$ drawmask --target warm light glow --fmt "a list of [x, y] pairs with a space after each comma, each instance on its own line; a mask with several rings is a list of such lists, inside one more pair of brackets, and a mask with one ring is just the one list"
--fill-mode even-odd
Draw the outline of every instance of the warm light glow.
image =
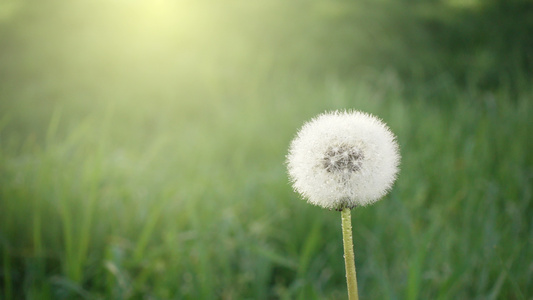
[[179, 35], [191, 35], [205, 29], [209, 11], [193, 1], [181, 1], [159, 0], [152, 1], [146, 0], [129, 3], [123, 3], [114, 7], [122, 12], [119, 19], [117, 21], [125, 25], [124, 29], [131, 34], [138, 34], [138, 37], [146, 38], [151, 40]]

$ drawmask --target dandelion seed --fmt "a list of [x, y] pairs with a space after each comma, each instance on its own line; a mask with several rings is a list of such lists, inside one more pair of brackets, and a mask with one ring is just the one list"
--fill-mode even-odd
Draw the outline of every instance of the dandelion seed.
[[339, 112], [323, 113], [304, 125], [291, 144], [287, 158], [288, 171], [295, 190], [311, 203], [329, 209], [341, 209], [345, 207], [365, 206], [378, 200], [390, 190], [397, 176], [400, 157], [395, 137], [384, 123], [374, 116], [359, 111]]

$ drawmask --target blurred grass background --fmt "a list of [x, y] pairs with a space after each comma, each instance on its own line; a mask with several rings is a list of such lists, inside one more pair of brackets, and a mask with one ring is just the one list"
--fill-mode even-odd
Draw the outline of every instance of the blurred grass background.
[[533, 118], [533, 5], [532, 1], [434, 0], [300, 0], [290, 1], [136, 0], [58, 1], [0, 0], [0, 299], [345, 299], [346, 291], [339, 214], [308, 205], [291, 190], [283, 163], [290, 140], [305, 121], [327, 109], [359, 109], [381, 116], [397, 135], [403, 156], [400, 176], [392, 192], [377, 204], [353, 211], [354, 242], [361, 299], [533, 299]]

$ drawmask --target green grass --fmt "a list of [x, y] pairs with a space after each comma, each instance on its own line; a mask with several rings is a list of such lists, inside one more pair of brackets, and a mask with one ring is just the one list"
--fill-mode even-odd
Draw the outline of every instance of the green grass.
[[[0, 37], [0, 113], [0, 299], [345, 299], [346, 295], [340, 213], [309, 206], [294, 193], [288, 183], [284, 163], [288, 145], [303, 122], [327, 109], [359, 109], [381, 116], [398, 136], [402, 154], [401, 173], [391, 193], [373, 206], [352, 211], [360, 299], [530, 299], [533, 295], [533, 222], [532, 87], [528, 73], [491, 59], [501, 73], [487, 72], [490, 63], [466, 68], [463, 60], [475, 51], [455, 60], [454, 52], [434, 46], [432, 33], [441, 34], [456, 48], [454, 29], [466, 24], [451, 21], [469, 14], [479, 15], [476, 22], [486, 15], [476, 10], [456, 12], [450, 7], [443, 12], [427, 3], [407, 11], [387, 2], [351, 4], [343, 1], [246, 4], [232, 0], [227, 7], [196, 7], [197, 40], [179, 30], [154, 37], [128, 31], [116, 8], [101, 14], [97, 25], [83, 13], [97, 9], [87, 3], [60, 8], [54, 1], [41, 12], [26, 6], [3, 23]], [[516, 43], [503, 46], [516, 49], [511, 60], [526, 65], [531, 62]], [[131, 36], [112, 44], [124, 31], [147, 42], [136, 44]], [[435, 28], [423, 26], [429, 17], [444, 21]], [[499, 48], [488, 47], [485, 52], [498, 58]], [[147, 43], [152, 38], [163, 45], [159, 48]], [[220, 18], [229, 12], [234, 18]]]

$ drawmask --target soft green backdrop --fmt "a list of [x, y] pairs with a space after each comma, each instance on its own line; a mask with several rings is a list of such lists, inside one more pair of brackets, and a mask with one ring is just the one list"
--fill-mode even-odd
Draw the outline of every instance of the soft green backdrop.
[[54, 1], [0, 0], [0, 299], [346, 299], [346, 293], [339, 213], [309, 206], [290, 189], [284, 163], [290, 141], [302, 123], [325, 110], [356, 109], [379, 115], [397, 135], [403, 157], [400, 176], [392, 192], [377, 204], [352, 211], [360, 299], [531, 299], [533, 295], [533, 81], [533, 5], [530, 1], [298, 0], [292, 1], [198, 0], [140, 0]]

